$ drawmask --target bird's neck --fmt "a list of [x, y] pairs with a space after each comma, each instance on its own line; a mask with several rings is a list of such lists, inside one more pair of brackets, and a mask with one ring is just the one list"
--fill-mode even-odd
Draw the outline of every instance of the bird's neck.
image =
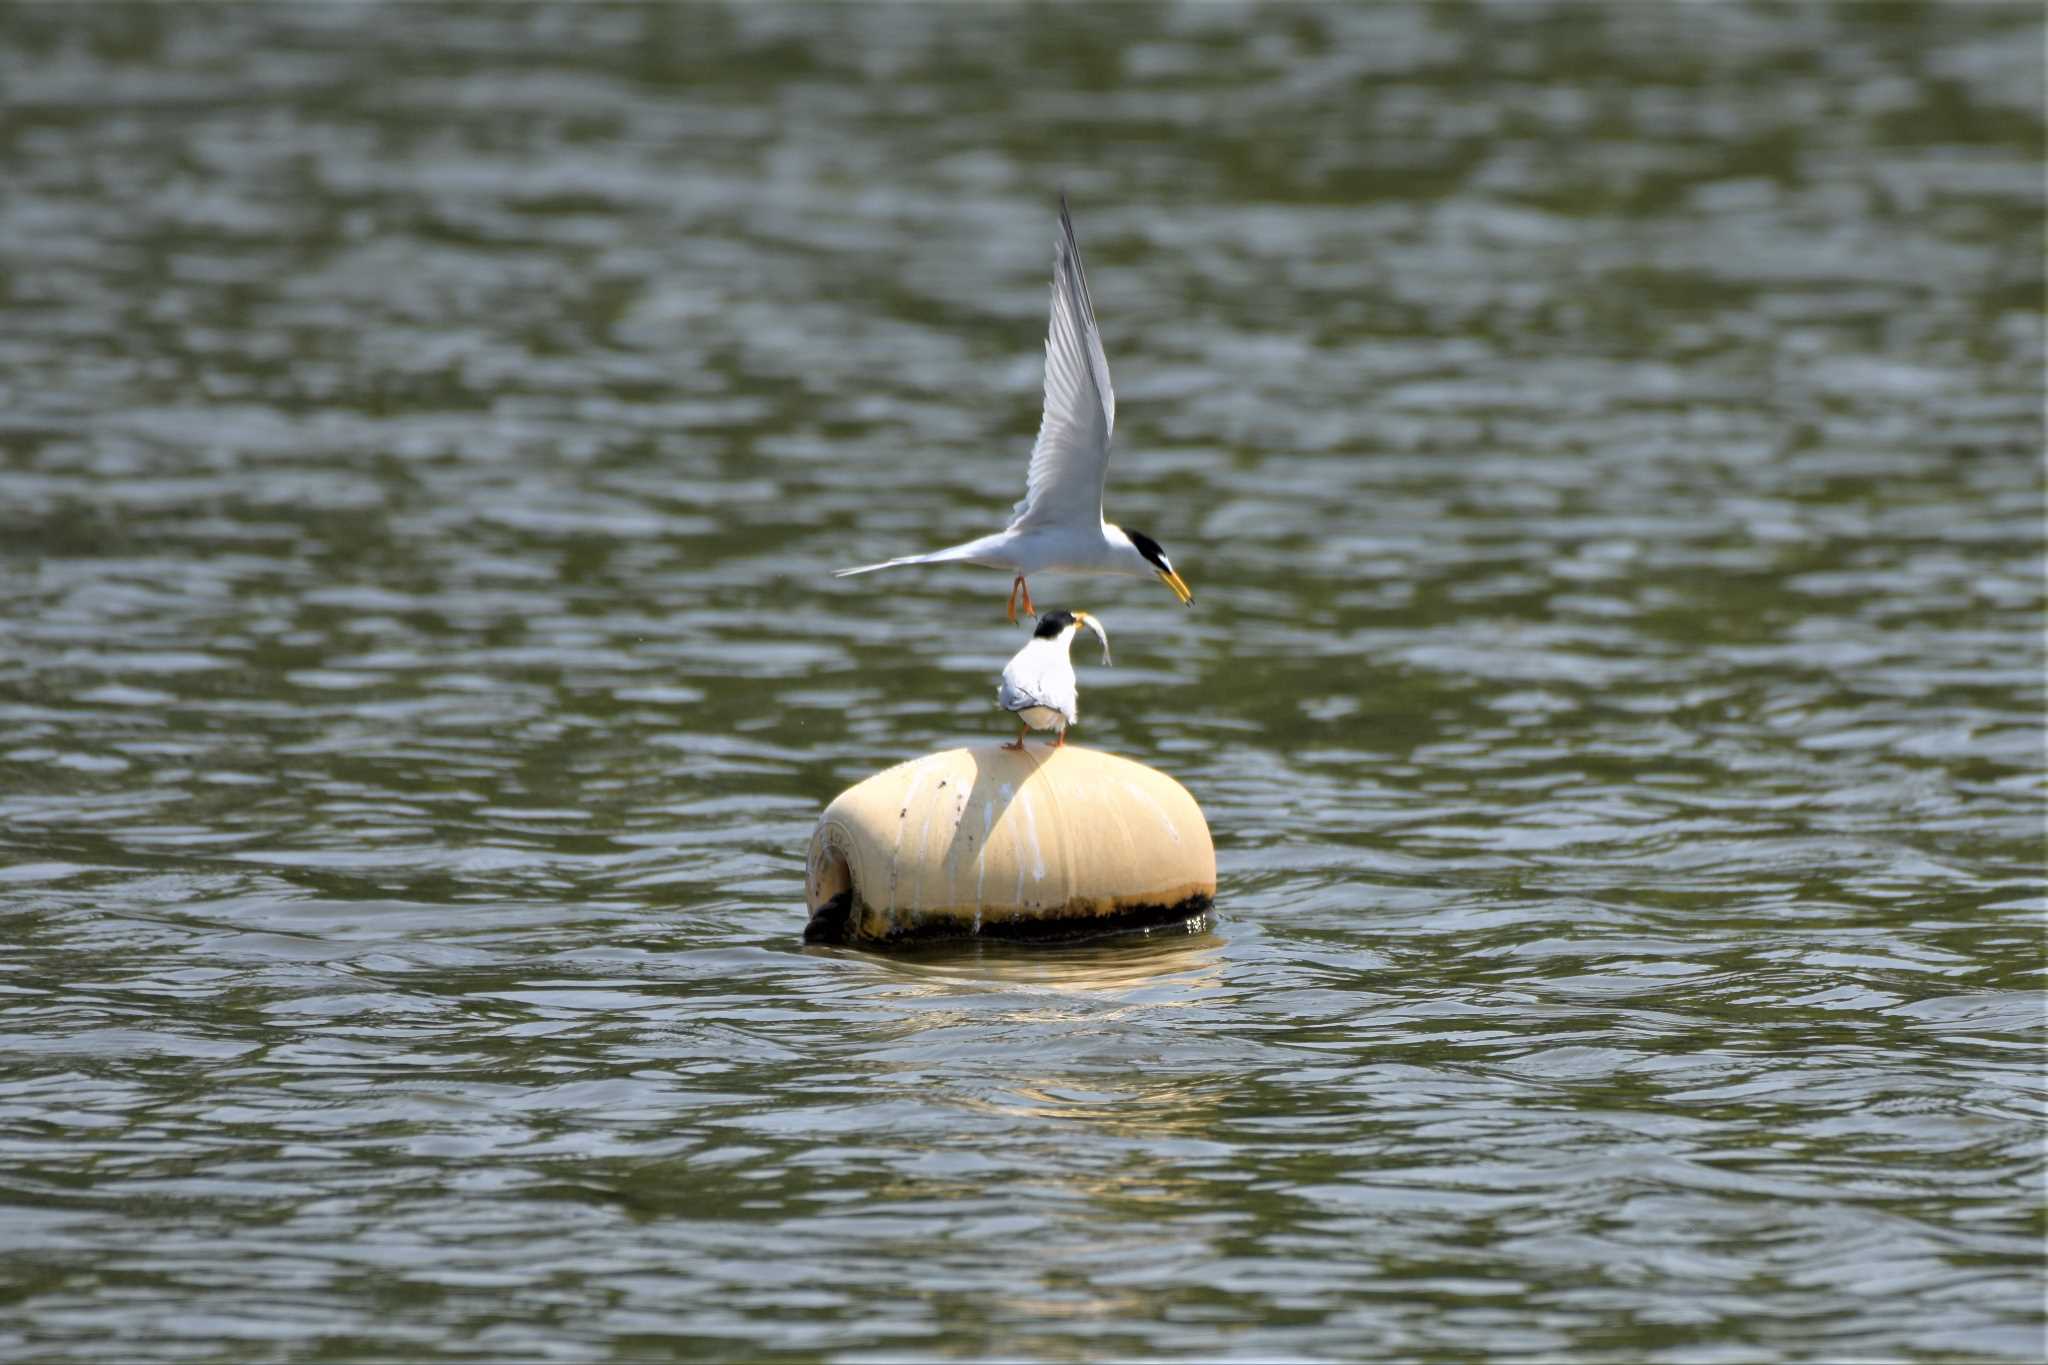
[[1123, 571], [1143, 574], [1152, 572], [1151, 566], [1120, 526], [1104, 521], [1102, 525], [1103, 540], [1111, 547], [1112, 556], [1123, 564]]

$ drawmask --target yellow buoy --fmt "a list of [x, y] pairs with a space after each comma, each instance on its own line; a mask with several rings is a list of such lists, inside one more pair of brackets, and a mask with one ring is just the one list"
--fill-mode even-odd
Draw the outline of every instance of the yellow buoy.
[[1208, 912], [1215, 893], [1215, 857], [1208, 826], [1191, 795], [1172, 778], [1135, 761], [1078, 746], [1033, 744], [1021, 751], [993, 744], [938, 752], [885, 770], [846, 790], [825, 808], [809, 845], [806, 941], [872, 944], [977, 936], [1019, 939], [1068, 939], [1188, 920]]

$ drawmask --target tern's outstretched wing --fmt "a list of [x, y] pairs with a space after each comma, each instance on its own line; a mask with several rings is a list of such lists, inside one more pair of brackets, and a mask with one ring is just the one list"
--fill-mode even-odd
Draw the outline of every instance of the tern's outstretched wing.
[[1047, 343], [1042, 419], [1027, 474], [1026, 496], [1016, 504], [1012, 527], [1071, 525], [1094, 529], [1101, 520], [1103, 490], [1115, 413], [1114, 393], [1072, 224], [1062, 195]]

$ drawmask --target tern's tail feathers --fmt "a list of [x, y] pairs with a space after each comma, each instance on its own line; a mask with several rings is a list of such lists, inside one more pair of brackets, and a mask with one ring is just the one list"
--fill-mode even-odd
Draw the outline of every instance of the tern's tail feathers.
[[862, 566], [835, 571], [834, 577], [843, 578], [899, 566], [959, 561], [970, 557], [971, 547], [963, 545], [923, 554], [904, 556]]

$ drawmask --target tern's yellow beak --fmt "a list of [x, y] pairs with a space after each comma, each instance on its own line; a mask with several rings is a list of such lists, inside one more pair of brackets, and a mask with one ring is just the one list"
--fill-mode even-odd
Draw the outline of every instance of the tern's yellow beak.
[[1175, 594], [1181, 603], [1188, 606], [1192, 603], [1192, 593], [1177, 573], [1171, 570], [1159, 571], [1158, 576]]

